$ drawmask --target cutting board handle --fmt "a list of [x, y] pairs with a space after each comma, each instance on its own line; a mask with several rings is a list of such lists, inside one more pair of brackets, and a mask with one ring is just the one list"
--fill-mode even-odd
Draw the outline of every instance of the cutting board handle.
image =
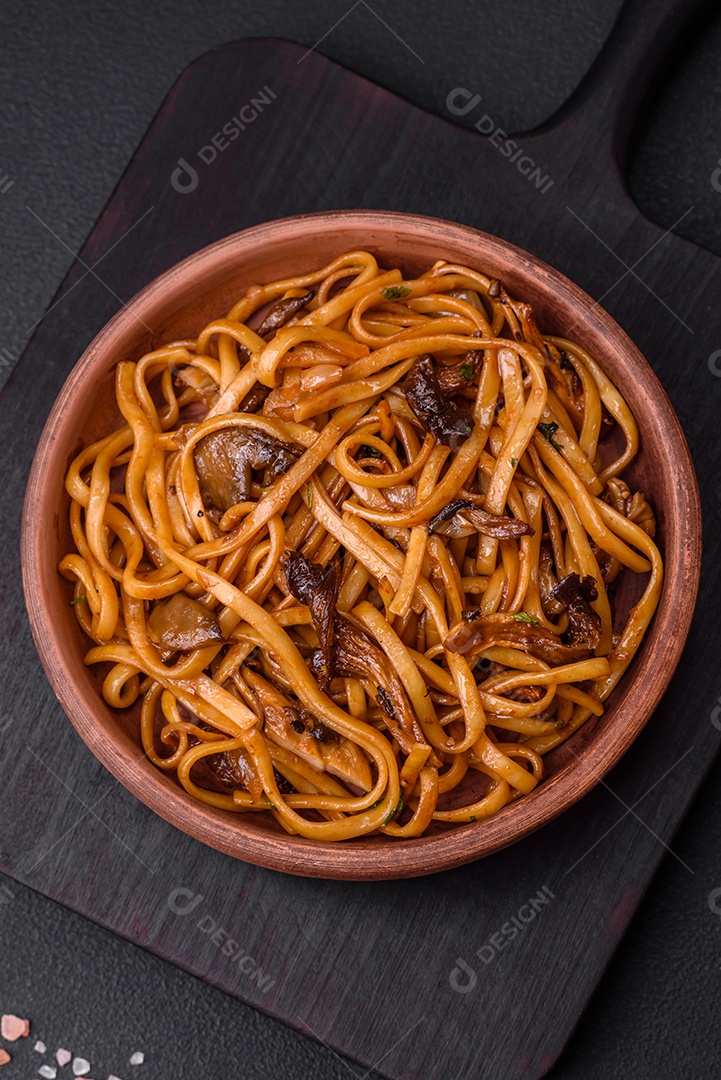
[[585, 77], [560, 109], [534, 135], [541, 136], [553, 130], [557, 136], [564, 127], [573, 135], [581, 126], [592, 135], [599, 153], [608, 150], [622, 167], [625, 162], [630, 136], [641, 105], [649, 91], [668, 68], [669, 61], [690, 35], [698, 21], [715, 7], [713, 0], [626, 0], [604, 45]]

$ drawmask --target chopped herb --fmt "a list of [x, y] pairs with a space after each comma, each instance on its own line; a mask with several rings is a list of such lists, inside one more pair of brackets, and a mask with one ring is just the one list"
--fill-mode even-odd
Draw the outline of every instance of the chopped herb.
[[367, 457], [380, 458], [383, 456], [380, 450], [375, 447], [364, 444], [360, 447], [362, 456]]
[[511, 457], [510, 462], [512, 467], [515, 467], [518, 463], [518, 459], [515, 457]]
[[83, 594], [75, 598], [70, 602], [70, 606], [73, 606], [82, 601], [87, 599], [87, 594]]
[[535, 626], [539, 625], [538, 620], [527, 612], [522, 611], [513, 615], [513, 619], [518, 622], [524, 623]]
[[564, 722], [563, 721], [559, 721], [555, 726], [556, 731], [561, 731], [565, 726]]
[[404, 806], [404, 801], [402, 793], [401, 794], [398, 803], [394, 810], [391, 811], [383, 822], [382, 824], [385, 826], [396, 816], [401, 812]]
[[546, 423], [538, 423], [537, 428], [550, 444], [558, 451], [562, 451], [562, 447], [553, 437], [558, 428], [558, 424], [554, 421]]
[[460, 365], [459, 370], [460, 374], [468, 381], [472, 381], [475, 375], [475, 368], [473, 364], [469, 363], [464, 363]]
[[401, 299], [407, 296], [411, 293], [412, 290], [402, 285], [395, 285], [383, 288], [381, 291], [384, 298], [388, 300]]
[[312, 483], [309, 481], [307, 484], [307, 504], [309, 509], [312, 509], [313, 503], [313, 492]]
[[471, 822], [475, 822], [477, 821], [477, 817], [476, 815], [472, 815], [469, 817], [469, 821]]
[[272, 809], [277, 810], [276, 806], [266, 793], [264, 793], [264, 796], [267, 802], [270, 806]]

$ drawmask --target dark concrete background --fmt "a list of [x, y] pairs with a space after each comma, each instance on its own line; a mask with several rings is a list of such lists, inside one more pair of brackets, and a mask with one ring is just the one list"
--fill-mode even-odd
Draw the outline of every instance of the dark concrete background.
[[[24, 347], [30, 326], [39, 319], [166, 93], [181, 70], [202, 51], [237, 37], [288, 37], [320, 51], [431, 111], [443, 113], [448, 86], [463, 86], [482, 95], [485, 109], [509, 132], [530, 128], [550, 115], [584, 74], [613, 22], [620, 0], [514, 0], [504, 3], [417, 0], [293, 3], [287, 0], [194, 3], [190, 0], [65, 5], [53, 0], [4, 0], [0, 13], [0, 382]], [[2, 1077], [34, 1076], [43, 1059], [31, 1050], [38, 1037], [52, 1050], [63, 1045], [91, 1060], [93, 1079], [184, 1080], [347, 1078], [364, 1072], [322, 1047], [11, 881], [0, 877], [0, 1012], [15, 1011], [34, 1020], [32, 1038], [15, 1044], [15, 1058]], [[715, 766], [673, 846], [684, 863], [705, 873], [693, 875], [668, 856], [564, 1056], [549, 1075], [555, 1080], [617, 1080], [673, 1077], [716, 1080], [721, 1073], [721, 1047], [718, 1034], [718, 961], [721, 918], [709, 908], [708, 880], [721, 884], [721, 767]], [[721, 12], [701, 25], [636, 134], [629, 178], [634, 196], [647, 215], [670, 228], [688, 209], [678, 232], [721, 254], [721, 196], [708, 181], [721, 155]], [[27, 204], [54, 228], [56, 240], [26, 211]], [[143, 1067], [127, 1064], [135, 1049], [147, 1054]]]

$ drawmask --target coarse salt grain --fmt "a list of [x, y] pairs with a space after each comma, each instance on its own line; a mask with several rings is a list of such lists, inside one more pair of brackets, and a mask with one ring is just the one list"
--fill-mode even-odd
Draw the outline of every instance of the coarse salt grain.
[[90, 1063], [85, 1059], [77, 1057], [73, 1061], [72, 1066], [73, 1072], [75, 1076], [85, 1076], [90, 1070]]
[[53, 1080], [57, 1075], [57, 1071], [56, 1067], [49, 1065], [42, 1065], [38, 1071], [39, 1075], [47, 1080]]
[[45, 1044], [39, 1040], [35, 1042], [34, 1050], [38, 1053], [43, 1054], [46, 1052], [47, 1048]]
[[10, 1054], [4, 1049], [0, 1048], [0, 1066], [7, 1064], [12, 1060]]
[[71, 1052], [63, 1048], [59, 1048], [56, 1052], [56, 1059], [59, 1065], [63, 1067], [71, 1061], [72, 1057]]
[[30, 1027], [29, 1021], [21, 1018], [13, 1014], [4, 1014], [0, 1019], [0, 1032], [3, 1038], [11, 1042], [15, 1041], [19, 1038], [29, 1035]]
[[144, 1061], [144, 1052], [134, 1052], [130, 1058], [130, 1065], [141, 1065]]

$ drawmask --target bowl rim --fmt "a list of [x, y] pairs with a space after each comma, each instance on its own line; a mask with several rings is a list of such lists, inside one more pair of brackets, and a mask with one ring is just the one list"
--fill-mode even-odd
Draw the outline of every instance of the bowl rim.
[[[21, 527], [21, 561], [23, 586], [32, 634], [45, 672], [62, 708], [91, 752], [123, 785], [159, 816], [202, 842], [246, 862], [301, 876], [357, 880], [375, 880], [426, 875], [465, 864], [515, 843], [571, 807], [598, 784], [629, 748], [658, 705], [681, 657], [693, 615], [701, 565], [701, 507], [696, 477], [687, 441], [666, 392], [644, 356], [614, 319], [577, 285], [543, 260], [503, 239], [467, 225], [425, 215], [373, 209], [351, 209], [302, 214], [258, 224], [219, 239], [181, 260], [147, 284], [103, 326], [74, 365], [53, 405], [38, 443], [26, 488]], [[232, 816], [197, 802], [152, 766], [150, 772], [138, 767], [138, 760], [102, 722], [88, 692], [79, 692], [65, 659], [61, 636], [47, 632], [50, 582], [44, 575], [43, 544], [46, 534], [30, 509], [43, 504], [54, 480], [52, 463], [66, 458], [72, 431], [72, 400], [77, 382], [101, 365], [108, 339], [168, 290], [175, 292], [215, 262], [230, 268], [244, 250], [275, 239], [287, 241], [289, 230], [301, 234], [309, 226], [333, 231], [362, 230], [372, 224], [425, 234], [427, 239], [476, 241], [482, 247], [484, 259], [491, 252], [518, 265], [520, 271], [546, 277], [579, 314], [578, 322], [620, 344], [633, 377], [642, 381], [653, 400], [654, 420], [664, 425], [667, 445], [674, 450], [675, 502], [665, 539], [664, 590], [685, 601], [657, 610], [648, 633], [657, 647], [634, 660], [629, 676], [643, 688], [642, 708], [626, 700], [621, 712], [626, 724], [611, 723], [593, 741], [593, 752], [541, 783], [535, 791], [487, 819], [438, 834], [367, 847], [367, 838], [345, 843], [320, 842], [244, 829], [242, 815]]]

